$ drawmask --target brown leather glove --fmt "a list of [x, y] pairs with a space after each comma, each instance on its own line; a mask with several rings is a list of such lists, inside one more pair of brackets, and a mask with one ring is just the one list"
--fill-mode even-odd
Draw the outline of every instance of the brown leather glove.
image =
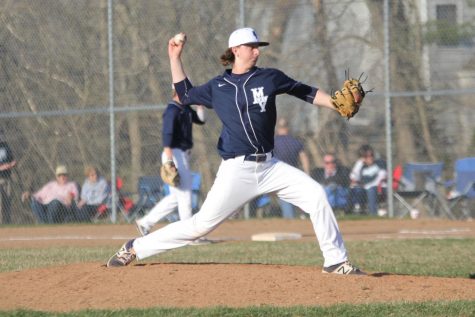
[[365, 92], [359, 80], [351, 78], [345, 81], [341, 90], [337, 91], [333, 94], [331, 98], [333, 104], [340, 115], [349, 119], [353, 117], [359, 110], [361, 104], [365, 96]]
[[167, 184], [175, 187], [179, 186], [180, 182], [180, 177], [177, 169], [173, 161], [168, 161], [162, 165], [160, 169], [160, 174], [163, 181], [163, 182]]

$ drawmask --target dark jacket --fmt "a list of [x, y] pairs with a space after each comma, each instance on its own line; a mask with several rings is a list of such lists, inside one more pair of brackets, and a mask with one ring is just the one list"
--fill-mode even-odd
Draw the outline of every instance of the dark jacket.
[[312, 178], [313, 178], [324, 187], [329, 185], [334, 184], [340, 185], [344, 187], [348, 187], [350, 183], [350, 179], [349, 177], [350, 171], [347, 167], [343, 166], [337, 166], [336, 175], [326, 178], [325, 177], [324, 168], [315, 168], [311, 173]]

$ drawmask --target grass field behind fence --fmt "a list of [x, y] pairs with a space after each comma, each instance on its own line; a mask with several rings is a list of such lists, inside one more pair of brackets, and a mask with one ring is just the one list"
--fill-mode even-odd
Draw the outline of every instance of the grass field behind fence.
[[[475, 273], [475, 239], [419, 239], [408, 240], [350, 241], [346, 242], [352, 261], [363, 269], [373, 272], [388, 272], [400, 274], [468, 278]], [[111, 311], [91, 310], [71, 313], [57, 314], [19, 310], [15, 311], [0, 312], [0, 316], [340, 316], [475, 316], [475, 301], [459, 301], [442, 303], [404, 303], [352, 305], [338, 305], [330, 307], [303, 307], [281, 308], [271, 307], [227, 308], [219, 307], [207, 309], [134, 309]], [[148, 259], [144, 262], [203, 263], [255, 263], [320, 266], [323, 261], [320, 251], [314, 242], [290, 241], [276, 243], [243, 241], [235, 242], [219, 243], [197, 247], [185, 247]], [[10, 249], [0, 249], [0, 271], [5, 272], [82, 262], [105, 262], [120, 246], [120, 242], [115, 248], [107, 247], [69, 247]]]

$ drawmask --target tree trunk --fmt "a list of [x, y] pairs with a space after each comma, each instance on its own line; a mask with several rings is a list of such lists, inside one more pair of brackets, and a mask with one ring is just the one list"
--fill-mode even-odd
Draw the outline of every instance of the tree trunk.
[[[348, 142], [347, 138], [348, 132], [348, 127], [345, 121], [332, 111], [325, 109], [320, 114], [318, 129], [313, 136], [314, 142], [319, 143], [323, 152], [334, 152], [341, 160], [343, 164], [348, 164], [347, 155], [342, 155], [347, 153], [348, 147]], [[328, 33], [327, 24], [328, 24], [324, 1], [320, 0], [313, 0], [316, 13], [316, 26], [313, 40], [320, 42], [322, 58], [328, 86], [335, 89], [341, 85], [338, 81], [333, 59], [332, 50], [333, 44]], [[316, 147], [312, 150], [315, 151]]]

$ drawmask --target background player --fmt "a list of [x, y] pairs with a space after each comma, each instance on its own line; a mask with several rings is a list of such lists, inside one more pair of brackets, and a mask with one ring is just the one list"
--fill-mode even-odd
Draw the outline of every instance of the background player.
[[173, 81], [178, 94], [183, 104], [201, 104], [209, 108], [213, 108], [223, 123], [223, 128], [218, 143], [218, 151], [223, 159], [220, 165], [215, 181], [200, 210], [193, 217], [170, 224], [143, 237], [127, 241], [118, 252], [109, 259], [107, 266], [112, 267], [129, 265], [135, 258], [141, 259], [189, 244], [196, 239], [209, 233], [230, 216], [247, 201], [265, 193], [276, 192], [278, 197], [300, 208], [310, 216], [324, 259], [324, 267], [323, 272], [341, 274], [365, 274], [349, 262], [346, 249], [335, 218], [322, 187], [304, 172], [273, 157], [274, 131], [277, 116], [275, 100], [277, 95], [285, 93], [296, 97], [313, 104], [336, 110], [331, 97], [322, 90], [301, 83], [290, 78], [278, 69], [256, 68], [260, 47], [269, 44], [259, 40], [254, 30], [250, 28], [240, 28], [230, 35], [227, 51], [220, 57], [223, 65], [233, 65], [231, 69], [212, 79], [202, 86], [194, 87], [187, 78], [181, 60], [181, 55], [184, 42], [176, 43], [173, 38], [169, 40], [168, 47]]
[[170, 193], [166, 196], [146, 215], [140, 219], [136, 220], [136, 226], [141, 235], [147, 235], [152, 227], [164, 217], [171, 213], [178, 208], [178, 211], [180, 219], [189, 219], [192, 215], [192, 176], [190, 168], [189, 160], [191, 148], [193, 147], [192, 128], [193, 123], [200, 125], [205, 124], [205, 111], [203, 106], [197, 106], [197, 111], [193, 110], [190, 106], [181, 104], [174, 88], [172, 90], [172, 100], [168, 105], [163, 115], [162, 136], [163, 147], [162, 158], [162, 165], [169, 161], [173, 161], [177, 169], [180, 176], [180, 184], [177, 186], [170, 186]]
[[[300, 164], [302, 170], [307, 174], [310, 175], [310, 165], [308, 156], [304, 148], [304, 145], [296, 138], [290, 135], [288, 121], [284, 118], [280, 118], [277, 122], [276, 134], [274, 140], [274, 150], [273, 152], [276, 158], [290, 165], [298, 168]], [[283, 218], [295, 218], [295, 209], [293, 205], [281, 199], [277, 199], [280, 206]]]

